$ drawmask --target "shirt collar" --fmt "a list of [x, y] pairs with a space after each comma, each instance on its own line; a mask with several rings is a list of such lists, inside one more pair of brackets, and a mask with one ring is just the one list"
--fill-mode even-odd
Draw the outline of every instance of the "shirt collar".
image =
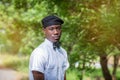
[[[53, 46], [53, 42], [52, 42], [46, 38], [45, 37], [45, 42], [46, 44], [54, 49]], [[61, 48], [56, 48], [59, 49]]]
[[53, 42], [52, 42], [46, 38], [45, 39], [45, 43], [52, 47], [53, 47]]

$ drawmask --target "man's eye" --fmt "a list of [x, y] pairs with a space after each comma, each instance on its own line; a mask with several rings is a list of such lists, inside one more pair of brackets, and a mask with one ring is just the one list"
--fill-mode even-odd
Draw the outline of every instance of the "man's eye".
[[56, 28], [59, 30], [61, 30], [61, 27]]
[[49, 28], [49, 30], [53, 30], [53, 28]]

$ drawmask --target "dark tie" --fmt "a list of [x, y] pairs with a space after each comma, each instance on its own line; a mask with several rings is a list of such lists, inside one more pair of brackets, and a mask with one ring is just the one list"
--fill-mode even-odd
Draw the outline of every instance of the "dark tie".
[[57, 47], [59, 50], [60, 46], [60, 42], [54, 42], [53, 45], [53, 46], [54, 51]]

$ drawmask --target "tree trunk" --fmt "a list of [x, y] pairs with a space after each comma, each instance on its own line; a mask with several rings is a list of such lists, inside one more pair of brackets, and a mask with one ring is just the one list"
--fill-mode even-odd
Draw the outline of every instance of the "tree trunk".
[[106, 80], [112, 80], [112, 76], [110, 74], [107, 64], [108, 60], [107, 59], [107, 55], [104, 54], [100, 56], [100, 63], [102, 68], [102, 72], [105, 79]]
[[113, 80], [116, 80], [116, 73], [118, 65], [119, 60], [119, 56], [118, 55], [114, 55], [114, 59], [113, 70], [112, 74], [113, 78]]

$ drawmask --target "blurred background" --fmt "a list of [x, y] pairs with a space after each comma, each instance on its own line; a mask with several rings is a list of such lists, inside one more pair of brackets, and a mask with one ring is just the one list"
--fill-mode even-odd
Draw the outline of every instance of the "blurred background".
[[[63, 31], [61, 39], [62, 45], [67, 51], [70, 64], [70, 66], [68, 70], [67, 71], [67, 80], [120, 80], [120, 0], [0, 0], [0, 80], [28, 80], [28, 71], [29, 57], [33, 49], [37, 47], [44, 39], [44, 36], [42, 30], [41, 22], [40, 22], [42, 18], [46, 16], [46, 15], [53, 14], [60, 16], [65, 22], [62, 28]], [[13, 79], [13, 77], [11, 78], [13, 75], [17, 77]], [[4, 76], [7, 74], [8, 76]], [[8, 77], [8, 79], [4, 79], [7, 78]]]

